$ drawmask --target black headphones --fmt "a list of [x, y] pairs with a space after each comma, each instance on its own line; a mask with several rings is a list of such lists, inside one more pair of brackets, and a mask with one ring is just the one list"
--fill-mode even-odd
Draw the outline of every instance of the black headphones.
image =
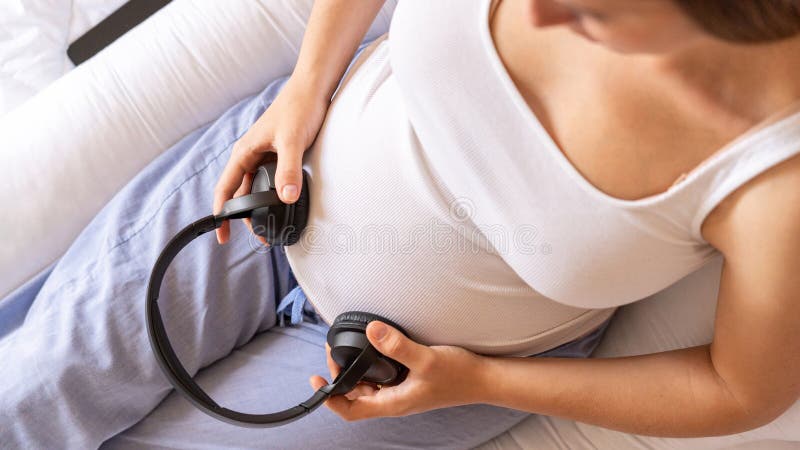
[[250, 218], [254, 232], [265, 238], [270, 246], [292, 245], [297, 242], [307, 222], [309, 200], [307, 174], [303, 172], [303, 182], [300, 199], [293, 205], [283, 204], [278, 197], [275, 184], [276, 163], [260, 166], [254, 177], [251, 194], [229, 200], [218, 215], [208, 216], [189, 225], [172, 238], [158, 258], [153, 268], [147, 290], [146, 317], [149, 339], [159, 365], [175, 389], [199, 409], [216, 418], [235, 425], [254, 427], [274, 427], [294, 421], [317, 409], [331, 395], [345, 394], [354, 388], [359, 381], [366, 381], [382, 385], [397, 385], [405, 379], [408, 369], [398, 362], [379, 353], [368, 341], [365, 330], [368, 323], [374, 320], [382, 321], [405, 333], [399, 326], [387, 319], [365, 312], [347, 312], [336, 317], [327, 334], [332, 359], [343, 369], [332, 383], [320, 388], [307, 400], [292, 408], [272, 414], [248, 414], [230, 410], [220, 406], [205, 393], [192, 379], [178, 359], [168, 339], [158, 305], [159, 291], [167, 268], [177, 254], [194, 239], [221, 226], [226, 220]]

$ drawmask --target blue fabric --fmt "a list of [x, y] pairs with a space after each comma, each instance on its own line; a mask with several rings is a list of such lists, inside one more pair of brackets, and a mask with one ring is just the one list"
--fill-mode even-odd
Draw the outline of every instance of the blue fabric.
[[[145, 326], [144, 299], [149, 272], [161, 249], [180, 228], [209, 212], [214, 186], [230, 154], [231, 147], [273, 100], [285, 80], [278, 80], [257, 95], [234, 106], [216, 122], [192, 133], [149, 165], [102, 210], [55, 265], [0, 302], [0, 443], [7, 448], [292, 448], [471, 448], [497, 435], [524, 419], [528, 413], [485, 405], [470, 405], [409, 416], [346, 423], [325, 408], [280, 429], [241, 429], [210, 418], [173, 393], [152, 355]], [[328, 326], [318, 318], [298, 287], [281, 249], [264, 250], [239, 221], [232, 223], [233, 240], [226, 246], [217, 246], [212, 232], [189, 245], [176, 259], [164, 279], [159, 304], [174, 348], [190, 374], [197, 374], [198, 383], [224, 406], [249, 412], [271, 412], [293, 406], [312, 395], [307, 379], [314, 374], [327, 375], [324, 345]], [[590, 335], [577, 352], [572, 348], [568, 356], [588, 356], [601, 335]]]
[[0, 301], [0, 339], [9, 334], [21, 325], [37, 294], [44, 284], [52, 271], [55, 264], [51, 265], [29, 280], [24, 284], [7, 296], [4, 300]]
[[298, 286], [291, 291], [282, 299], [277, 308], [276, 313], [277, 313], [280, 327], [286, 327], [285, 319], [288, 308], [290, 320], [291, 325], [298, 325], [304, 321], [304, 316], [313, 323], [319, 323], [319, 319], [313, 307], [307, 299], [302, 289]]
[[[144, 294], [150, 269], [167, 241], [182, 227], [209, 212], [213, 188], [234, 143], [263, 112], [282, 86], [276, 82], [258, 95], [236, 105], [211, 126], [195, 131], [152, 163], [130, 183], [91, 222], [53, 268], [0, 302], [0, 322], [5, 333], [0, 340], [0, 443], [6, 448], [92, 448], [136, 423], [156, 407], [171, 390], [150, 351], [144, 319]], [[240, 221], [232, 224], [236, 238], [227, 246], [215, 245], [213, 234], [201, 237], [180, 254], [165, 278], [160, 302], [166, 325], [177, 352], [191, 374], [220, 359], [276, 324], [275, 304], [297, 285], [280, 249], [264, 253]]]

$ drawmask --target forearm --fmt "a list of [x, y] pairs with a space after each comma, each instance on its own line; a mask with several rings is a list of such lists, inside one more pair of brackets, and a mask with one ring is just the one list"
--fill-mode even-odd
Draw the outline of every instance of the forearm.
[[562, 417], [634, 434], [681, 437], [720, 435], [740, 432], [758, 425], [758, 419], [752, 417], [730, 392], [713, 367], [708, 345], [692, 348], [642, 356], [601, 359], [536, 358], [485, 358], [480, 371], [482, 402], [540, 414]]
[[292, 75], [293, 79], [302, 79], [304, 86], [315, 89], [317, 94], [329, 100], [360, 43], [383, 5], [385, 0], [316, 0], [311, 13], [304, 36], [297, 64]]

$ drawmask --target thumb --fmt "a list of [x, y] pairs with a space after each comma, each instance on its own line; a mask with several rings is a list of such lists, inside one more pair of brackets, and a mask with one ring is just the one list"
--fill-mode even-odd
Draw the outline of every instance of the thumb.
[[302, 186], [302, 161], [304, 149], [289, 144], [278, 149], [278, 154], [276, 174], [276, 186], [279, 197], [285, 203], [295, 203], [299, 197]]
[[326, 380], [322, 377], [318, 375], [315, 375], [309, 378], [309, 382], [311, 386], [315, 391], [328, 384]]
[[379, 321], [373, 321], [368, 324], [366, 331], [369, 341], [380, 353], [397, 361], [411, 369], [423, 367], [431, 357], [431, 348], [414, 342], [397, 329]]

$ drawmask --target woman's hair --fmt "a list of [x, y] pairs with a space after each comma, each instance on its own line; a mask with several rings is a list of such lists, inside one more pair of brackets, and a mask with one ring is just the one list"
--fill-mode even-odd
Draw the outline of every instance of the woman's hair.
[[680, 7], [704, 29], [711, 34], [725, 40], [746, 43], [757, 43], [778, 40], [790, 37], [800, 33], [800, 0], [676, 0]]

